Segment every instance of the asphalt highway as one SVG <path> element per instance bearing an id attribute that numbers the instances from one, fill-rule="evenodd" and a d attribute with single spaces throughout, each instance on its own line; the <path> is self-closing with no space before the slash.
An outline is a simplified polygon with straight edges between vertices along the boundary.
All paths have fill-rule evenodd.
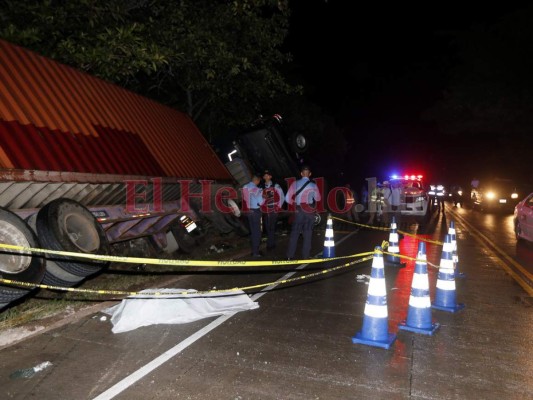
<path id="1" fill-rule="evenodd" d="M 155 325 L 113 335 L 109 321 L 100 313 L 93 314 L 0 350 L 0 390 L 2 399 L 356 399 L 533 399 L 533 359 L 530 352 L 533 339 L 532 285 L 533 246 L 517 245 L 512 232 L 512 216 L 504 214 L 485 214 L 469 209 L 454 209 L 448 205 L 444 214 L 434 214 L 425 226 L 407 225 L 401 227 L 426 238 L 442 241 L 451 220 L 456 223 L 460 271 L 465 275 L 455 280 L 457 300 L 466 307 L 455 314 L 432 309 L 432 317 L 441 327 L 431 336 L 399 331 L 398 324 L 406 318 L 414 266 L 410 260 L 404 268 L 385 266 L 389 332 L 398 334 L 389 350 L 352 343 L 352 338 L 362 327 L 372 260 L 287 284 L 275 283 L 262 291 L 248 292 L 259 305 L 259 309 L 178 325 Z M 241 287 L 307 275 L 342 263 L 331 262 L 326 265 L 315 264 L 219 271 L 182 276 L 175 287 L 201 289 Z M 355 227 L 334 221 L 336 256 L 370 251 L 389 237 L 387 232 Z M 400 242 L 401 253 L 412 257 L 416 255 L 419 239 L 405 235 Z M 428 242 L 427 256 L 430 263 L 439 264 L 442 247 Z M 49 361 L 51 365 L 29 378 L 15 372 Z M 324 231 L 316 231 L 312 248 L 317 255 L 323 250 Z M 277 250 L 265 256 L 282 260 L 286 247 L 286 238 L 280 238 Z M 436 268 L 428 266 L 431 298 L 435 296 Z"/>

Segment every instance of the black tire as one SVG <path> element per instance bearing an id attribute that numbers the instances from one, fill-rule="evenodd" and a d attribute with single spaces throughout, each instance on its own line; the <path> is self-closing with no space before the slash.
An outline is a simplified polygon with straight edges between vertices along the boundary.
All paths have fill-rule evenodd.
<path id="1" fill-rule="evenodd" d="M 38 284 L 41 282 L 45 273 L 45 261 L 44 257 L 38 256 L 22 256 L 15 253 L 0 249 L 0 278 Z M 15 214 L 5 209 L 0 208 L 0 243 L 12 244 L 26 247 L 39 248 L 40 245 L 36 235 L 26 222 Z M 28 288 L 22 288 L 6 285 L 0 285 L 0 303 L 6 305 L 11 302 L 17 300 L 30 293 L 34 289 Z"/>
<path id="2" fill-rule="evenodd" d="M 232 228 L 239 236 L 244 237 L 249 235 L 250 231 L 247 224 L 243 219 L 240 208 L 235 202 L 235 201 L 231 199 L 227 199 L 225 205 L 233 209 L 233 213 L 224 213 L 224 218 L 227 224 L 231 226 Z"/>
<path id="3" fill-rule="evenodd" d="M 71 287 L 75 286 L 83 280 L 84 278 L 70 273 L 66 271 L 53 261 L 48 260 L 46 266 L 46 271 L 42 283 L 48 285 L 66 287 Z"/>
<path id="4" fill-rule="evenodd" d="M 103 229 L 91 212 L 78 202 L 68 199 L 57 199 L 44 206 L 38 213 L 36 221 L 36 230 L 39 238 L 44 248 L 53 250 L 104 255 L 110 255 L 110 247 Z M 49 256 L 60 268 L 70 274 L 79 276 L 83 278 L 97 273 L 109 264 L 105 261 L 66 258 L 58 256 Z"/>
<path id="5" fill-rule="evenodd" d="M 217 231 L 221 234 L 228 234 L 232 232 L 233 231 L 233 227 L 226 222 L 226 220 L 225 215 L 217 211 L 215 211 L 211 214 L 206 214 L 205 216 L 210 222 Z"/>
<path id="6" fill-rule="evenodd" d="M 192 235 L 188 233 L 185 227 L 183 227 L 179 222 L 172 225 L 171 231 L 177 243 L 179 248 L 178 250 L 188 254 L 192 253 L 197 244 L 196 240 Z"/>
<path id="7" fill-rule="evenodd" d="M 197 220 L 195 222 L 197 226 L 197 227 L 191 234 L 194 238 L 196 242 L 197 246 L 205 242 L 209 229 L 208 225 L 205 220 Z"/>
<path id="8" fill-rule="evenodd" d="M 303 134 L 299 133 L 293 133 L 290 137 L 290 148 L 296 153 L 297 153 L 301 154 L 306 152 L 309 146 L 308 143 L 307 139 Z"/>
<path id="9" fill-rule="evenodd" d="M 315 213 L 314 220 L 314 226 L 320 226 L 322 219 L 322 217 L 319 212 Z"/>

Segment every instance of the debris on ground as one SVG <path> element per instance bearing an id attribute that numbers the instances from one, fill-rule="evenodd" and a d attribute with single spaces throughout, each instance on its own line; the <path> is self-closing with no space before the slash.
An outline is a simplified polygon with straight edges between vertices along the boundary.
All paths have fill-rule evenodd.
<path id="1" fill-rule="evenodd" d="M 41 363 L 36 366 L 31 368 L 21 369 L 13 372 L 10 376 L 11 379 L 28 378 L 30 378 L 37 373 L 51 366 L 52 366 L 52 364 L 49 360 L 45 362 Z"/>
<path id="2" fill-rule="evenodd" d="M 360 274 L 356 276 L 356 278 L 357 282 L 361 283 L 365 283 L 367 285 L 369 284 L 370 276 L 371 275 Z"/>
<path id="3" fill-rule="evenodd" d="M 218 242 L 220 243 L 212 244 L 209 248 L 209 253 L 221 253 L 225 251 L 233 249 L 233 246 L 227 243 L 223 242 Z"/>

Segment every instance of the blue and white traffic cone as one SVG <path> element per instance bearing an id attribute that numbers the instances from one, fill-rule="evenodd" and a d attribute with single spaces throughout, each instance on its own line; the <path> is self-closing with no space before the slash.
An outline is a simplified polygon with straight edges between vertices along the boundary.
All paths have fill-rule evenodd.
<path id="1" fill-rule="evenodd" d="M 379 246 L 375 248 L 370 279 L 368 289 L 367 300 L 365 306 L 362 330 L 352 337 L 352 342 L 358 344 L 363 344 L 388 349 L 396 339 L 396 335 L 388 332 L 388 316 L 385 275 L 382 250 Z"/>
<path id="2" fill-rule="evenodd" d="M 454 262 L 455 277 L 463 277 L 466 275 L 463 273 L 459 272 L 459 261 L 457 245 L 456 234 L 455 225 L 453 220 L 452 220 L 449 227 L 448 234 L 449 234 L 451 238 L 451 242 L 453 247 L 452 256 L 453 264 Z"/>
<path id="3" fill-rule="evenodd" d="M 390 226 L 389 240 L 389 244 L 387 250 L 388 252 L 394 254 L 387 254 L 386 259 L 387 265 L 399 267 L 405 267 L 406 264 L 401 262 L 400 256 L 399 240 L 399 236 L 397 232 L 397 226 L 396 221 L 393 215 Z"/>
<path id="4" fill-rule="evenodd" d="M 455 273 L 452 256 L 453 249 L 450 236 L 448 233 L 445 237 L 440 263 L 436 287 L 436 294 L 434 303 L 432 304 L 432 308 L 440 310 L 454 313 L 463 309 L 466 305 L 456 303 L 456 296 Z"/>
<path id="5" fill-rule="evenodd" d="M 328 214 L 325 235 L 323 255 L 323 258 L 331 258 L 335 257 L 335 248 L 333 228 L 333 224 L 332 219 L 330 214 Z"/>
<path id="6" fill-rule="evenodd" d="M 431 306 L 429 287 L 429 281 L 426 258 L 426 243 L 420 240 L 419 244 L 417 258 L 413 275 L 407 319 L 399 324 L 399 329 L 428 335 L 432 335 L 439 327 L 439 323 L 432 323 Z"/>

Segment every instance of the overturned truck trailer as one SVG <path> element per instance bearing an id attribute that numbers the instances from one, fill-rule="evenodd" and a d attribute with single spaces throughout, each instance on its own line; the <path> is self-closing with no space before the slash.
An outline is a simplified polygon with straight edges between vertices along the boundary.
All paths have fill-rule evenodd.
<path id="1" fill-rule="evenodd" d="M 224 213 L 215 207 L 215 192 L 234 183 L 229 173 L 195 125 L 187 115 L 109 83 L 4 41 L 0 40 L 0 242 L 28 247 L 109 255 L 123 244 L 146 237 L 159 251 L 169 253 L 179 249 L 190 251 L 199 232 L 196 224 L 205 217 L 221 232 L 228 233 L 234 229 L 244 230 L 240 221 L 233 213 Z M 0 249 L 0 278 L 72 287 L 106 267 L 106 263 L 67 260 L 56 257 L 38 257 Z M 0 308 L 23 296 L 30 291 L 0 283 Z"/>

